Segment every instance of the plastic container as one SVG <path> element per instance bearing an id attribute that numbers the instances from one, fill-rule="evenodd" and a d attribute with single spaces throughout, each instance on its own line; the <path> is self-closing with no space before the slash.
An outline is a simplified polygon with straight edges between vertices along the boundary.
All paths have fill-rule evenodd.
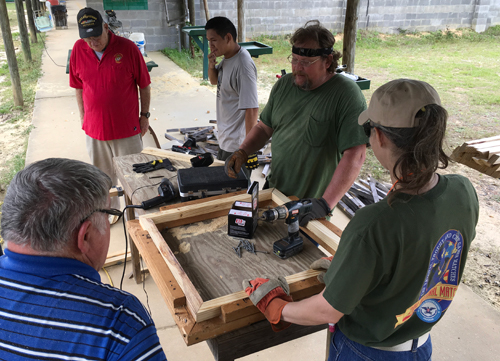
<path id="1" fill-rule="evenodd" d="M 145 51 L 145 40 L 144 33 L 137 33 L 133 32 L 135 33 L 130 34 L 129 39 L 135 43 L 138 47 L 142 54 L 144 55 Z"/>

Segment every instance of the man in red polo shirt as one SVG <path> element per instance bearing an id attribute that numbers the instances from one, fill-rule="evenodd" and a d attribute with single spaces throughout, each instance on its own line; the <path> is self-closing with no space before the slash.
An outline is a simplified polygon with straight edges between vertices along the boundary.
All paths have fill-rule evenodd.
<path id="1" fill-rule="evenodd" d="M 86 134 L 86 145 L 92 163 L 104 172 L 112 179 L 113 185 L 117 184 L 112 162 L 113 157 L 142 152 L 142 137 L 149 127 L 150 87 L 150 77 L 143 57 L 136 44 L 129 40 L 115 35 L 111 32 L 98 11 L 90 8 L 83 8 L 77 15 L 80 39 L 74 45 L 70 59 L 70 86 L 76 89 L 76 97 L 83 129 Z M 111 208 L 119 208 L 119 199 L 113 196 Z M 138 98 L 140 94 L 140 109 Z"/>

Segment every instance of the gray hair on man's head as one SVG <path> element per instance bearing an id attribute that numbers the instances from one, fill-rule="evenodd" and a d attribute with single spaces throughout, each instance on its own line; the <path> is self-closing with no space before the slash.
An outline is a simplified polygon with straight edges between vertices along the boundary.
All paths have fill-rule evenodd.
<path id="1" fill-rule="evenodd" d="M 60 158 L 49 158 L 31 164 L 16 174 L 10 184 L 2 207 L 1 234 L 4 240 L 22 246 L 29 246 L 33 249 L 40 252 L 57 252 L 66 248 L 75 238 L 82 220 L 95 210 L 106 207 L 111 181 L 109 177 L 95 166 L 80 161 Z M 92 217 L 98 217 L 96 212 Z"/>

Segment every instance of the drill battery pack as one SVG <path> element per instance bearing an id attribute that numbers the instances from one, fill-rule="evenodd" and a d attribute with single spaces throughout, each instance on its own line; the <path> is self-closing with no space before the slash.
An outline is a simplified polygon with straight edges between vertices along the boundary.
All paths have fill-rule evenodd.
<path id="1" fill-rule="evenodd" d="M 277 241 L 273 245 L 273 253 L 277 256 L 282 259 L 286 259 L 295 255 L 301 252 L 304 248 L 302 239 L 296 239 L 292 237 L 287 237 Z"/>
<path id="2" fill-rule="evenodd" d="M 224 166 L 217 166 L 215 167 L 201 167 L 181 169 L 178 170 L 178 184 L 180 196 L 182 202 L 197 199 L 234 192 L 247 189 L 249 184 L 248 180 L 241 170 L 237 179 L 231 178 L 224 173 Z"/>

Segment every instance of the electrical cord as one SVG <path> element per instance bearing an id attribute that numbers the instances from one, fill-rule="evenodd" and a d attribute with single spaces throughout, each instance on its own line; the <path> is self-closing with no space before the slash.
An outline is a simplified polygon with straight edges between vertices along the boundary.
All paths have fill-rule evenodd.
<path id="1" fill-rule="evenodd" d="M 45 50 L 48 56 L 56 66 L 61 67 L 65 67 L 67 66 L 57 64 L 52 58 L 49 53 L 46 47 L 46 45 L 43 38 L 42 34 L 39 34 Z"/>
<path id="2" fill-rule="evenodd" d="M 102 269 L 105 273 L 107 276 L 111 286 L 114 287 L 113 281 L 112 281 L 111 277 L 105 267 L 102 267 Z"/>
<path id="3" fill-rule="evenodd" d="M 149 299 L 148 294 L 145 287 L 145 276 L 144 272 L 141 271 L 142 275 L 142 278 L 143 290 L 146 296 L 146 302 L 148 309 L 149 313 L 151 316 L 152 318 L 152 312 L 149 303 Z M 141 269 L 145 268 L 144 267 L 143 263 L 143 259 L 141 257 Z"/>
<path id="4" fill-rule="evenodd" d="M 142 209 L 142 205 L 135 205 L 131 204 L 133 205 L 128 205 L 124 208 L 122 212 L 124 213 L 122 218 L 124 231 L 125 241 L 126 243 L 125 248 L 124 265 L 122 275 L 120 282 L 120 290 L 122 290 L 122 286 L 126 270 L 126 261 L 128 250 L 128 240 L 126 227 L 125 222 L 125 213 L 126 209 L 133 208 L 138 209 Z M 135 189 L 132 193 L 130 197 L 131 202 L 136 191 L 143 188 L 156 186 L 162 183 L 160 182 L 154 184 L 142 186 L 138 188 Z M 168 177 L 169 180 L 175 177 L 176 177 L 176 175 L 169 178 Z M 146 293 L 145 289 L 144 290 Z"/>
<path id="5" fill-rule="evenodd" d="M 130 197 L 130 200 L 133 201 L 133 197 L 136 191 L 137 191 L 143 188 L 149 187 L 156 186 L 162 183 L 160 182 L 157 183 L 149 185 L 142 186 L 135 189 L 132 193 Z M 171 180 L 173 178 L 177 177 L 177 175 L 175 175 L 166 179 Z M 136 208 L 141 208 L 141 206 L 137 206 L 139 207 L 133 207 Z M 165 178 L 167 177 L 162 177 Z"/>
<path id="6" fill-rule="evenodd" d="M 126 228 L 125 223 L 125 210 L 132 207 L 126 206 L 123 210 L 124 215 L 123 213 L 122 221 L 124 230 L 125 242 L 125 247 L 124 264 L 122 276 L 120 282 L 120 290 L 122 290 L 122 286 L 126 270 L 126 266 L 128 250 L 128 241 Z"/>

